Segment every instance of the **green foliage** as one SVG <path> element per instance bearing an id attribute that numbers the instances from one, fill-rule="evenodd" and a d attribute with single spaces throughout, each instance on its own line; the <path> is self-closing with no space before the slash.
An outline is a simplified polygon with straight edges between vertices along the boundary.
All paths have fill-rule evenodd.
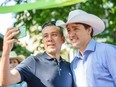
<path id="1" fill-rule="evenodd" d="M 100 34 L 95 37 L 95 39 L 101 38 L 105 38 L 106 40 L 105 42 L 116 45 L 116 15 L 115 17 L 116 13 L 116 1 L 114 0 L 89 0 L 84 3 L 83 2 L 81 3 L 80 4 L 78 8 L 82 9 L 86 11 L 96 15 L 103 19 L 106 25 L 106 28 L 103 33 Z"/>
<path id="2" fill-rule="evenodd" d="M 65 21 L 66 21 L 67 15 L 71 9 L 71 6 L 68 7 L 54 8 L 42 10 L 33 10 L 21 12 L 17 14 L 16 13 L 17 23 L 16 21 L 15 26 L 18 25 L 25 25 L 27 28 L 27 32 L 28 32 L 30 36 L 31 37 L 29 38 L 34 40 L 33 44 L 39 43 L 37 44 L 39 45 L 35 48 L 34 52 L 35 50 L 39 52 L 37 53 L 41 53 L 42 50 L 44 50 L 44 48 L 42 44 L 42 39 L 41 30 L 40 26 L 46 22 L 53 20 L 56 20 L 61 19 Z"/>
<path id="3" fill-rule="evenodd" d="M 38 43 L 38 45 L 35 50 L 40 51 L 44 49 L 42 44 L 42 39 L 41 30 L 40 26 L 44 23 L 51 20 L 56 20 L 60 19 L 66 22 L 67 17 L 69 12 L 74 9 L 80 9 L 84 10 L 88 12 L 96 15 L 103 19 L 106 25 L 106 28 L 103 33 L 99 34 L 100 35 L 95 36 L 95 39 L 102 38 L 107 40 L 105 42 L 116 45 L 116 0 L 88 0 L 84 2 L 82 2 L 80 3 L 75 5 L 64 7 L 53 8 L 49 9 L 39 10 L 35 9 L 28 11 L 21 12 L 16 14 L 17 23 L 16 21 L 15 25 L 22 24 L 20 25 L 24 25 L 28 28 L 27 29 L 28 34 L 29 32 L 30 38 L 34 40 L 33 44 Z M 27 54 L 31 52 L 26 51 L 24 47 L 18 46 L 16 47 L 21 49 L 17 49 L 16 51 L 20 53 L 24 53 Z M 17 3 L 21 3 L 19 2 L 17 1 Z M 97 26 L 99 26 L 98 24 Z M 24 51 L 26 52 L 23 52 Z"/>
<path id="4" fill-rule="evenodd" d="M 27 47 L 22 47 L 22 46 L 18 44 L 14 44 L 14 48 L 13 48 L 18 55 L 25 55 L 23 56 L 27 57 L 33 53 L 33 52 L 28 51 L 26 48 Z"/>

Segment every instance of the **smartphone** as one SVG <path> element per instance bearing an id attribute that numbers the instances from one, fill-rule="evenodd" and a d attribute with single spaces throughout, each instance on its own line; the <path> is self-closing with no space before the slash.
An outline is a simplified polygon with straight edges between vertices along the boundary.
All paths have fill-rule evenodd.
<path id="1" fill-rule="evenodd" d="M 20 28 L 19 26 L 19 34 L 14 37 L 17 39 L 19 39 L 25 37 L 27 35 L 26 31 L 26 27 L 25 26 L 21 26 Z"/>

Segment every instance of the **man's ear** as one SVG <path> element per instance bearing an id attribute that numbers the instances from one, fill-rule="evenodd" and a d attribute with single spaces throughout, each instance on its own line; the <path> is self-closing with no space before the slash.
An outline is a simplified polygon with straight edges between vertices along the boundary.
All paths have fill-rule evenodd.
<path id="1" fill-rule="evenodd" d="M 92 31 L 92 27 L 90 27 L 87 29 L 89 33 L 90 35 Z"/>
<path id="2" fill-rule="evenodd" d="M 63 35 L 62 38 L 63 44 L 65 41 L 65 37 Z"/>

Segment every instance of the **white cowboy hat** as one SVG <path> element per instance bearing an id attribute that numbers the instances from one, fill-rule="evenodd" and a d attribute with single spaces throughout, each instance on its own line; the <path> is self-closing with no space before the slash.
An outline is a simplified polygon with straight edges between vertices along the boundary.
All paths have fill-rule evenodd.
<path id="1" fill-rule="evenodd" d="M 90 14 L 84 11 L 80 10 L 75 10 L 70 12 L 68 17 L 68 21 L 65 23 L 62 21 L 61 20 L 57 21 L 56 25 L 59 26 L 60 26 L 65 28 L 67 24 L 74 23 L 82 23 L 90 25 L 93 29 L 93 35 L 96 35 L 100 33 L 105 29 L 105 25 L 103 21 L 98 17 L 92 14 Z"/>
<path id="2" fill-rule="evenodd" d="M 16 52 L 15 51 L 11 51 L 9 57 L 9 59 L 16 59 L 20 62 L 21 62 L 25 59 L 21 56 L 17 56 Z"/>

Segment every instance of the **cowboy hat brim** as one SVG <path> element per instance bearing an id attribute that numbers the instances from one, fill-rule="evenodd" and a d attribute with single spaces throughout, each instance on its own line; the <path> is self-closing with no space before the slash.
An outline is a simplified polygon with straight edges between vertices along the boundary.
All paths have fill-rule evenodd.
<path id="1" fill-rule="evenodd" d="M 82 23 L 90 25 L 93 29 L 93 35 L 96 35 L 100 33 L 105 29 L 105 25 L 103 21 L 98 17 L 94 15 L 90 14 L 86 13 L 88 14 L 80 14 L 76 15 L 69 19 L 68 20 L 66 23 L 60 20 L 60 22 L 56 24 L 58 25 L 56 26 L 62 26 L 60 27 L 66 28 L 67 25 L 73 23 Z"/>
<path id="2" fill-rule="evenodd" d="M 12 57 L 8 58 L 11 60 L 12 59 L 16 59 L 20 62 L 22 62 L 24 59 L 21 57 Z"/>

